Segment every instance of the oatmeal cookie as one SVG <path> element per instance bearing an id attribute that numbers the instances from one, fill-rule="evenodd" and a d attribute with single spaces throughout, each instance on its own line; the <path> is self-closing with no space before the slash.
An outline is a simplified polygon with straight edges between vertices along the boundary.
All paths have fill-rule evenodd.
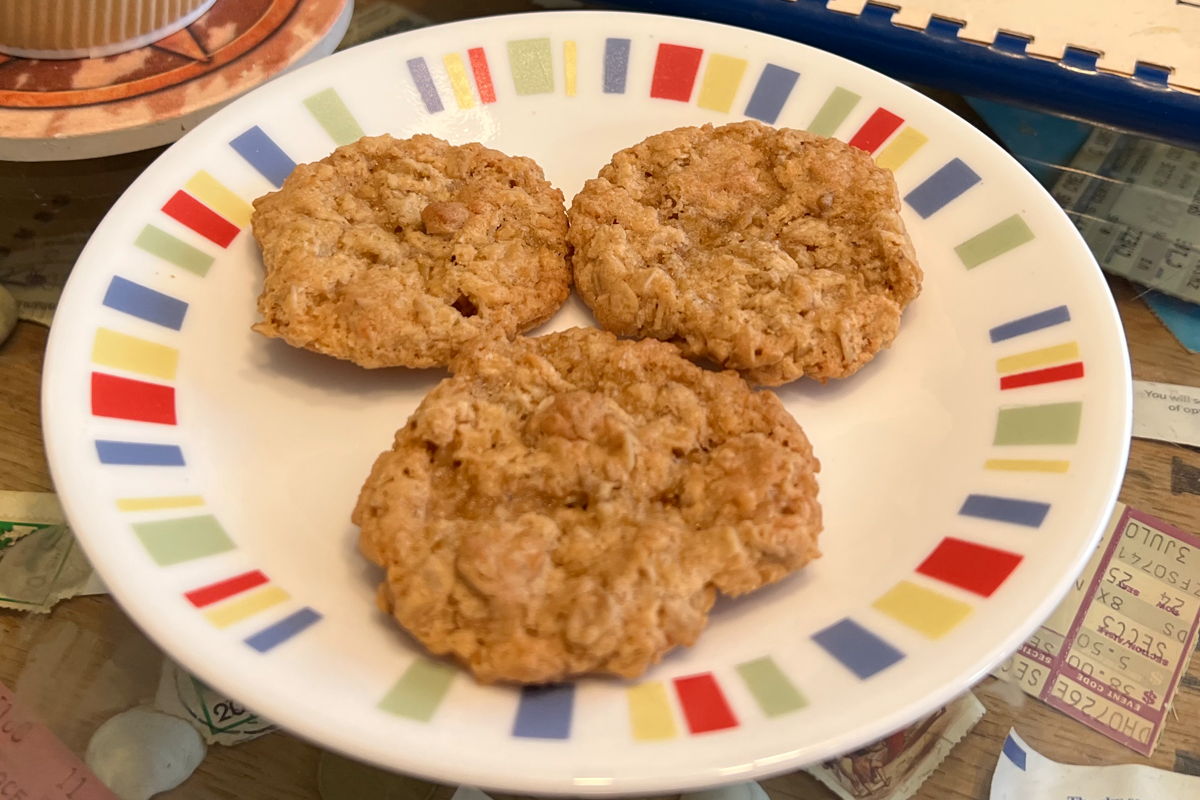
<path id="1" fill-rule="evenodd" d="M 366 367 L 443 365 L 469 341 L 479 335 L 514 335 L 547 320 L 568 296 L 570 281 L 566 259 L 566 220 L 562 194 L 545 180 L 538 164 L 527 158 L 508 156 L 475 143 L 456 146 L 426 134 L 399 141 L 387 135 L 360 139 L 317 162 L 299 166 L 277 191 L 254 201 L 253 232 L 261 248 L 267 276 L 257 305 L 263 319 L 253 329 L 303 348 L 349 360 Z"/>
<path id="2" fill-rule="evenodd" d="M 762 385 L 779 385 L 806 375 L 822 380 L 850 376 L 895 339 L 904 307 L 918 295 L 922 276 L 900 215 L 897 188 L 890 172 L 876 166 L 868 154 L 836 140 L 750 121 L 717 127 L 683 128 L 661 133 L 618 153 L 576 197 L 569 212 L 574 282 L 602 326 L 621 335 L 675 341 L 689 357 L 704 357 Z"/>
<path id="3" fill-rule="evenodd" d="M 431 651 L 458 659 L 482 681 L 545 682 L 589 672 L 637 677 L 675 646 L 692 644 L 700 634 L 718 592 L 735 597 L 779 580 L 816 557 L 821 518 L 815 473 L 820 469 L 806 436 L 772 392 L 753 392 L 735 372 L 707 372 L 683 358 L 675 346 L 651 340 L 627 341 L 596 329 L 576 329 L 545 336 L 474 345 L 450 363 L 454 375 L 433 389 L 374 465 L 353 513 L 364 555 L 387 570 L 378 594 L 380 606 Z"/>

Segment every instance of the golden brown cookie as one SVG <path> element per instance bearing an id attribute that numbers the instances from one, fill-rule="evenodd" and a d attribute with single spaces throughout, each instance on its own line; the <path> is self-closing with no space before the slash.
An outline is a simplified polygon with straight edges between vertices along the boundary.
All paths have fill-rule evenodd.
<path id="1" fill-rule="evenodd" d="M 773 393 L 752 391 L 734 372 L 707 372 L 683 358 L 675 346 L 650 340 L 626 341 L 596 329 L 573 329 L 560 333 L 475 346 L 451 362 L 454 375 L 433 389 L 374 465 L 353 513 L 364 555 L 387 570 L 379 603 L 434 654 L 454 656 L 483 681 L 545 682 L 590 672 L 636 677 L 676 646 L 694 643 L 718 592 L 736 597 L 778 580 L 816 557 L 821 518 L 815 474 L 820 467 L 804 434 Z"/>
<path id="2" fill-rule="evenodd" d="M 561 192 L 548 184 L 537 164 L 528 158 L 508 156 L 475 143 L 456 147 L 426 134 L 399 141 L 387 135 L 360 139 L 317 162 L 297 167 L 278 191 L 257 199 L 251 225 L 262 252 L 266 276 L 258 307 L 263 319 L 253 329 L 292 345 L 350 360 L 364 367 L 444 365 L 465 344 L 479 335 L 514 335 L 547 320 L 568 296 L 570 281 L 566 260 L 566 219 Z"/>
<path id="3" fill-rule="evenodd" d="M 776 386 L 805 375 L 823 380 L 853 374 L 896 337 L 903 308 L 918 295 L 922 276 L 899 212 L 899 197 L 891 173 L 876 166 L 868 154 L 836 140 L 750 121 L 717 127 L 683 128 L 661 133 L 617 154 L 576 196 L 569 213 L 574 283 L 602 326 L 621 335 L 674 341 L 687 353 L 739 371 L 750 381 Z"/>

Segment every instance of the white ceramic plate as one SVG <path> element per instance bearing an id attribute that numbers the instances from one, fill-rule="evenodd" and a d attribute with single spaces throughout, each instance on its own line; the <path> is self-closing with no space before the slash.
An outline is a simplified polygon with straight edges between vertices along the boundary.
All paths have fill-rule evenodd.
<path id="1" fill-rule="evenodd" d="M 158 643 L 198 676 L 296 733 L 360 759 L 437 779 L 516 791 L 569 794 L 667 791 L 750 778 L 821 760 L 887 734 L 962 692 L 1013 649 L 1056 604 L 1092 547 L 1123 473 L 1129 430 L 1129 369 L 1119 320 L 1095 262 L 1065 216 L 1031 177 L 986 138 L 937 104 L 872 71 L 796 43 L 730 27 L 634 13 L 567 12 L 483 19 L 416 31 L 353 49 L 278 79 L 215 115 L 163 155 L 116 204 L 79 260 L 58 311 L 48 351 L 44 391 L 46 447 L 70 521 L 113 594 Z M 372 460 L 442 373 L 364 370 L 251 334 L 261 266 L 247 227 L 248 201 L 274 188 L 294 162 L 312 161 L 362 134 L 425 132 L 535 157 L 568 198 L 616 151 L 664 128 L 748 117 L 845 138 L 894 169 L 926 281 L 895 345 L 851 379 L 822 386 L 802 381 L 778 392 L 809 434 L 822 461 L 823 558 L 793 578 L 743 600 L 720 604 L 698 645 L 672 655 L 637 683 L 596 680 L 538 690 L 486 687 L 417 651 L 373 605 L 377 572 L 357 554 L 349 513 Z M 573 299 L 544 330 L 592 323 Z"/>

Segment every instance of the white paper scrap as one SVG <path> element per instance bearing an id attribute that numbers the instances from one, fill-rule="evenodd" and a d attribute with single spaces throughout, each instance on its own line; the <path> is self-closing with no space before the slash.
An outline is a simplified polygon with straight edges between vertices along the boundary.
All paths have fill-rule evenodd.
<path id="1" fill-rule="evenodd" d="M 1134 800 L 1178 800 L 1200 797 L 1200 778 L 1139 765 L 1122 765 L 1094 767 L 1060 764 L 1041 755 L 1027 745 L 1011 728 L 998 760 L 991 784 L 990 800 L 1038 800 L 1042 798 L 1058 800 L 1114 800 L 1118 798 Z"/>
<path id="2" fill-rule="evenodd" d="M 1172 384 L 1134 380 L 1133 385 L 1133 436 L 1200 447 L 1200 388 Z"/>

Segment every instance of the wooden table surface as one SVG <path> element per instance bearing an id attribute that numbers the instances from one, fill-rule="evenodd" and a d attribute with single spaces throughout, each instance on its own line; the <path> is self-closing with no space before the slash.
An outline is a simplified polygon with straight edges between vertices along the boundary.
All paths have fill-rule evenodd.
<path id="1" fill-rule="evenodd" d="M 0 610 L 0 681 L 11 687 L 75 752 L 82 753 L 91 732 L 104 718 L 153 696 L 160 656 L 107 595 L 68 599 L 44 617 Z M 1172 717 L 1153 758 L 1143 758 L 994 678 L 986 678 L 974 691 L 988 712 L 914 796 L 927 800 L 986 799 L 992 772 L 1006 732 L 1013 726 L 1031 745 L 1052 759 L 1081 764 L 1140 763 L 1200 775 L 1200 659 L 1194 660 L 1176 698 Z M 280 731 L 234 747 L 211 746 L 206 760 L 188 782 L 161 798 L 317 798 L 321 749 Z M 44 454 L 39 416 L 41 366 L 48 332 L 44 327 L 23 321 L 0 349 L 0 490 L 53 491 Z M 85 200 L 74 222 L 46 218 L 55 188 L 41 197 L 35 187 L 70 185 L 71 166 L 63 165 L 24 165 L 0 163 L 0 259 L 39 247 L 39 225 L 81 226 L 96 218 L 153 153 L 117 158 L 111 188 Z M 1187 482 L 1178 480 L 1172 492 L 1172 473 L 1200 468 L 1200 451 L 1158 442 L 1133 440 L 1120 500 L 1189 531 L 1200 531 L 1200 496 L 1186 492 Z M 1115 278 L 1110 283 L 1126 330 L 1135 379 L 1200 385 L 1200 356 L 1187 353 L 1138 298 L 1138 288 Z M 775 777 L 762 783 L 773 798 L 824 800 L 834 795 L 805 773 Z M 413 782 L 386 797 L 449 799 L 452 789 Z M 463 4 L 408 3 L 436 21 L 464 14 Z"/>
<path id="2" fill-rule="evenodd" d="M 0 681 L 15 689 L 71 747 L 81 754 L 91 731 L 106 717 L 152 695 L 157 676 L 155 651 L 107 595 L 63 601 L 48 617 L 0 610 Z M 1052 759 L 1085 764 L 1141 763 L 1200 774 L 1200 661 L 1194 660 L 1175 700 L 1175 712 L 1152 759 L 1143 758 L 992 677 L 974 688 L 988 712 L 915 796 L 925 800 L 986 799 L 992 771 L 1004 737 L 1012 725 L 1034 747 Z M 0 351 L 0 490 L 53 491 L 43 450 L 39 420 L 40 372 L 48 330 L 23 321 Z M 254 781 L 254 798 L 317 798 L 318 747 L 281 732 L 232 747 L 214 746 L 194 777 L 164 798 L 245 798 L 246 781 Z M 1200 454 L 1196 450 L 1157 442 L 1134 440 L 1120 499 L 1189 531 L 1200 531 L 1200 497 L 1171 491 L 1172 464 L 1200 468 Z M 1135 379 L 1195 384 L 1200 376 L 1200 356 L 1187 353 L 1137 297 L 1137 289 L 1121 280 L 1112 280 L 1112 286 L 1128 337 Z M 767 779 L 763 784 L 774 799 L 826 800 L 834 795 L 804 773 Z M 447 787 L 415 787 L 408 797 L 446 800 L 451 794 Z M 126 676 L 113 675 L 112 661 Z"/>

